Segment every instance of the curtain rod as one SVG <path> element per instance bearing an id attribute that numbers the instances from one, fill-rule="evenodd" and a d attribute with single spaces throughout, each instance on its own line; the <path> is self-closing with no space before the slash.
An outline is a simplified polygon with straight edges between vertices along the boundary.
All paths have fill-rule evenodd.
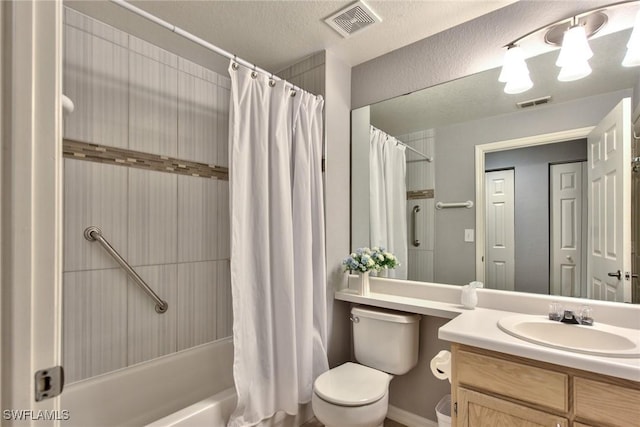
<path id="1" fill-rule="evenodd" d="M 279 81 L 284 80 L 270 72 L 251 63 L 207 41 L 148 12 L 131 4 L 124 0 L 109 0 L 110 2 L 163 27 L 168 30 L 185 38 L 201 46 L 248 68 L 266 75 L 269 75 L 272 80 Z M 295 90 L 300 90 L 309 93 L 311 93 L 287 81 L 284 82 Z"/>
<path id="2" fill-rule="evenodd" d="M 429 156 L 428 156 L 405 143 L 401 141 L 397 138 L 392 136 L 381 130 L 372 125 L 370 125 L 372 129 L 378 130 L 382 132 L 395 139 L 397 144 L 400 144 L 404 146 L 411 151 L 424 158 L 428 162 L 432 162 L 433 158 Z"/>

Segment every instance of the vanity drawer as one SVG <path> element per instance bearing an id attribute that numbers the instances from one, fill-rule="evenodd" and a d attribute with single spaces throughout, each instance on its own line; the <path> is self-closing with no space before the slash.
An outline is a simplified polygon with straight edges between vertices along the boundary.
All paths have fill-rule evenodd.
<path id="1" fill-rule="evenodd" d="M 640 422 L 640 390 L 594 380 L 578 377 L 574 377 L 574 405 L 576 417 L 597 425 L 601 424 L 624 427 L 636 425 Z"/>
<path id="2" fill-rule="evenodd" d="M 570 377 L 566 374 L 512 361 L 505 360 L 481 354 L 460 350 L 455 353 L 455 362 L 457 379 L 460 384 L 470 386 L 476 389 L 483 390 L 559 411 L 563 413 L 568 413 L 569 397 L 568 386 Z"/>

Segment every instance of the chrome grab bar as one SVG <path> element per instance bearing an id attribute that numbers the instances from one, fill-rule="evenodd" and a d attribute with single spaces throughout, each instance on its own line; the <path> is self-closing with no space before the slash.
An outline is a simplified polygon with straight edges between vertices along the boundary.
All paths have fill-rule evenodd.
<path id="1" fill-rule="evenodd" d="M 412 243 L 414 247 L 418 247 L 420 246 L 420 242 L 417 236 L 417 213 L 419 213 L 421 209 L 419 205 L 415 205 L 412 210 L 412 222 L 413 236 Z"/>
<path id="2" fill-rule="evenodd" d="M 160 314 L 165 313 L 168 308 L 168 303 L 160 298 L 148 285 L 109 243 L 104 237 L 101 230 L 97 227 L 93 226 L 89 226 L 84 231 L 84 236 L 86 240 L 99 242 L 103 247 L 116 261 L 125 271 L 133 281 L 156 302 L 155 311 Z"/>

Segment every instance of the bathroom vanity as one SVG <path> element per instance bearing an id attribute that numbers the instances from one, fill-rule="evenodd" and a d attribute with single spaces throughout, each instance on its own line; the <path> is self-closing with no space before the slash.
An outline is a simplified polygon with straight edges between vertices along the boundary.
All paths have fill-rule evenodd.
<path id="1" fill-rule="evenodd" d="M 506 425 L 514 427 L 525 426 L 579 427 L 594 426 L 615 426 L 626 427 L 640 424 L 640 383 L 562 366 L 458 344 L 452 344 L 452 426 L 476 427 Z"/>
<path id="2" fill-rule="evenodd" d="M 522 427 L 544 426 L 549 427 L 619 427 L 640 426 L 640 357 L 588 354 L 540 345 L 516 337 L 500 329 L 497 324 L 503 319 L 521 314 L 544 318 L 550 302 L 559 297 L 525 295 L 484 289 L 478 289 L 479 305 L 475 310 L 465 310 L 460 303 L 460 287 L 376 278 L 371 281 L 371 293 L 365 297 L 347 289 L 336 292 L 335 297 L 340 300 L 432 316 L 452 319 L 438 330 L 438 338 L 451 343 L 452 362 L 451 377 L 452 411 L 452 426 L 465 427 L 493 427 L 497 426 Z M 595 312 L 595 323 L 623 328 L 634 342 L 640 340 L 640 311 L 636 305 L 614 305 L 605 302 L 589 301 Z M 559 299 L 567 307 L 586 303 L 576 299 Z M 577 325 L 563 325 L 569 329 Z"/>

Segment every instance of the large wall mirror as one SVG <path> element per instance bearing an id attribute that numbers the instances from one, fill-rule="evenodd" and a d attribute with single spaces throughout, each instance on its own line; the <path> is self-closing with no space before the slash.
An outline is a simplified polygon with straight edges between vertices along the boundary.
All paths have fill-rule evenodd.
<path id="1" fill-rule="evenodd" d="M 637 281 L 631 277 L 640 267 L 632 242 L 639 241 L 640 165 L 632 159 L 640 155 L 631 125 L 639 120 L 640 67 L 621 67 L 631 27 L 598 35 L 588 41 L 595 55 L 590 61 L 593 72 L 588 77 L 572 82 L 558 82 L 557 48 L 527 59 L 534 88 L 516 95 L 505 94 L 498 78 L 501 69 L 494 69 L 354 110 L 352 114 L 352 248 L 384 245 L 398 255 L 404 268 L 389 276 L 403 279 L 461 285 L 479 278 L 488 288 L 601 299 L 623 302 L 640 302 Z M 594 193 L 591 166 L 599 160 L 595 156 L 608 157 L 614 148 L 626 156 L 624 167 L 615 177 L 606 171 L 601 192 Z M 622 117 L 616 132 L 612 132 L 611 111 Z M 611 185 L 623 182 L 626 189 L 616 194 Z M 624 261 L 595 266 L 616 257 Z M 387 151 L 379 149 L 380 139 L 387 141 Z M 603 145 L 594 146 L 598 134 Z M 597 252 L 603 254 L 599 261 L 592 255 Z M 403 181 L 385 183 L 388 178 Z M 601 207 L 593 207 L 600 197 Z"/>

